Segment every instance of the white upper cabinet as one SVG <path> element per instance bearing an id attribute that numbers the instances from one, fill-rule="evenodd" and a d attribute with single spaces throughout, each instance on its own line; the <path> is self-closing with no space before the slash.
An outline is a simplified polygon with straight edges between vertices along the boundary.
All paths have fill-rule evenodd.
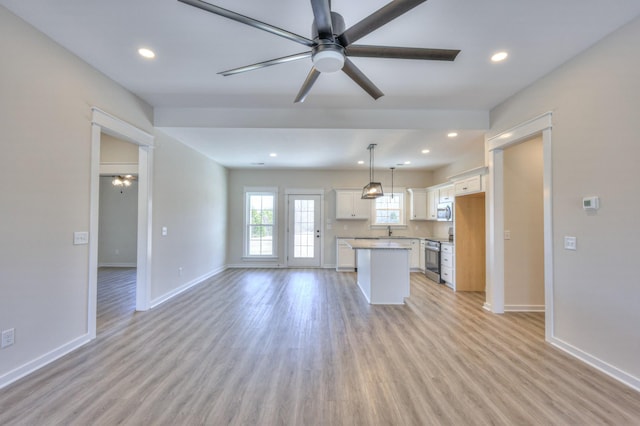
<path id="1" fill-rule="evenodd" d="M 408 190 L 410 194 L 410 220 L 429 220 L 427 209 L 427 192 L 426 188 L 410 188 Z"/>
<path id="2" fill-rule="evenodd" d="M 481 175 L 476 175 L 455 182 L 455 195 L 463 195 L 482 191 L 481 179 Z"/>
<path id="3" fill-rule="evenodd" d="M 439 189 L 431 189 L 427 191 L 427 220 L 437 220 L 437 208 L 439 200 Z"/>
<path id="4" fill-rule="evenodd" d="M 449 185 L 447 186 L 441 187 L 439 190 L 439 202 L 442 203 L 453 202 L 455 197 L 455 190 L 454 185 Z"/>
<path id="5" fill-rule="evenodd" d="M 358 190 L 336 189 L 336 219 L 352 219 L 365 220 L 369 219 L 370 200 L 365 200 L 361 199 L 362 191 Z"/>

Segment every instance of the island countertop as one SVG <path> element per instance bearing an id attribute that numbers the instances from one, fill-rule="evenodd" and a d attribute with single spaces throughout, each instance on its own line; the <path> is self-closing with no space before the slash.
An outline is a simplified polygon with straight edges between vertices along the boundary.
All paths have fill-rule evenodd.
<path id="1" fill-rule="evenodd" d="M 372 250 L 380 249 L 405 250 L 411 250 L 411 246 L 409 242 L 405 243 L 403 242 L 391 241 L 383 239 L 348 239 L 344 241 L 348 245 L 353 249 L 374 249 Z"/>

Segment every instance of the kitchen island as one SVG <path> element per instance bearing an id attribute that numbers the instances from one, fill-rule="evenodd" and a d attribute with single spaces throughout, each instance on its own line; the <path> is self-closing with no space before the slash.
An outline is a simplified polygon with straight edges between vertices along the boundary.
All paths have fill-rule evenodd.
<path id="1" fill-rule="evenodd" d="M 356 250 L 357 262 L 357 284 L 370 304 L 404 304 L 404 299 L 410 295 L 410 273 L 409 254 L 412 244 L 374 239 L 350 239 L 345 241 L 352 249 Z"/>

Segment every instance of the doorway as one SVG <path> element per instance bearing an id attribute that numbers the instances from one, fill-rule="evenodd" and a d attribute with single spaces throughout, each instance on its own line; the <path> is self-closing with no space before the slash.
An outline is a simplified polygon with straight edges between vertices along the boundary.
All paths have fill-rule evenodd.
<path id="1" fill-rule="evenodd" d="M 150 300 L 150 271 L 151 261 L 150 257 L 151 239 L 151 182 L 150 177 L 152 173 L 154 137 L 130 124 L 123 121 L 94 107 L 92 111 L 91 162 L 91 184 L 89 237 L 89 260 L 87 330 L 90 339 L 96 338 L 97 309 L 98 252 L 99 242 L 99 209 L 100 179 L 100 151 L 102 135 L 106 134 L 138 146 L 138 186 L 137 227 L 135 307 L 137 311 L 149 310 Z"/>
<path id="2" fill-rule="evenodd" d="M 291 193 L 287 195 L 287 265 L 290 267 L 320 267 L 322 263 L 323 234 L 321 229 L 322 221 L 322 196 L 318 194 L 295 194 Z"/>
<path id="3" fill-rule="evenodd" d="M 542 138 L 540 134 L 532 138 L 508 147 L 504 151 L 504 173 L 505 279 L 504 287 L 505 297 L 504 312 L 545 312 L 544 291 L 544 229 L 543 206 L 543 171 Z"/>
<path id="4" fill-rule="evenodd" d="M 485 140 L 486 162 L 489 170 L 487 192 L 488 201 L 487 206 L 487 289 L 485 309 L 497 313 L 503 313 L 505 309 L 505 246 L 504 233 L 505 229 L 504 202 L 504 149 L 538 135 L 542 138 L 543 176 L 543 223 L 545 335 L 547 341 L 552 340 L 554 327 L 553 270 L 552 195 L 552 113 L 548 112 Z"/>

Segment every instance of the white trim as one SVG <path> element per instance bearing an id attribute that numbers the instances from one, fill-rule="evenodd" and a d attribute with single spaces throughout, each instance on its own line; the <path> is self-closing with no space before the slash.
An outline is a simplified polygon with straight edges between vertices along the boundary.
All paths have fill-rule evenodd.
<path id="1" fill-rule="evenodd" d="M 138 128 L 107 113 L 96 107 L 92 107 L 92 123 L 101 127 L 103 132 L 117 138 L 122 139 L 137 145 L 141 145 L 152 146 L 154 143 L 154 136 Z"/>
<path id="2" fill-rule="evenodd" d="M 231 264 L 227 265 L 227 268 L 232 269 L 251 269 L 255 268 L 260 269 L 271 269 L 286 268 L 286 265 L 278 263 L 243 263 L 239 264 Z"/>
<path id="3" fill-rule="evenodd" d="M 504 305 L 504 312 L 545 312 L 545 305 Z"/>
<path id="4" fill-rule="evenodd" d="M 489 170 L 489 175 L 487 181 L 487 229 L 487 300 L 485 304 L 485 309 L 490 309 L 495 313 L 501 313 L 505 312 L 504 299 L 504 215 L 503 149 L 526 140 L 536 135 L 542 135 L 543 145 L 543 189 L 544 231 L 545 307 L 545 332 L 546 340 L 550 340 L 553 336 L 554 325 L 553 304 L 553 250 L 552 181 L 552 112 L 547 112 L 497 135 L 486 139 L 485 144 L 486 158 Z"/>
<path id="5" fill-rule="evenodd" d="M 447 186 L 456 181 L 469 177 L 477 175 L 481 175 L 482 176 L 488 173 L 488 166 L 482 166 L 476 168 L 464 171 L 446 178 L 448 182 L 443 184 L 437 185 L 439 187 L 443 186 Z"/>
<path id="6" fill-rule="evenodd" d="M 117 263 L 119 262 L 111 263 L 107 262 L 105 263 L 100 263 L 99 262 L 98 267 L 114 267 L 129 268 L 133 268 L 137 266 L 137 263 L 127 263 L 123 262 Z"/>
<path id="7" fill-rule="evenodd" d="M 579 349 L 572 345 L 554 337 L 546 339 L 549 343 L 600 371 L 637 391 L 640 391 L 640 379 L 629 374 L 606 362 L 599 359 Z"/>
<path id="8" fill-rule="evenodd" d="M 39 369 L 56 360 L 73 351 L 91 341 L 92 337 L 87 333 L 39 357 L 0 376 L 0 389 L 1 389 Z"/>
<path id="9" fill-rule="evenodd" d="M 173 298 L 191 288 L 197 285 L 204 283 L 208 279 L 220 273 L 225 271 L 228 267 L 225 265 L 211 271 L 210 272 L 192 280 L 173 290 L 157 298 L 152 300 L 150 304 L 150 308 L 154 308 Z"/>
<path id="10" fill-rule="evenodd" d="M 151 178 L 153 158 L 152 152 L 154 137 L 130 124 L 92 106 L 91 156 L 90 199 L 90 224 L 88 292 L 87 333 L 90 339 L 94 339 L 96 335 L 98 247 L 99 207 L 100 153 L 101 133 L 105 133 L 139 146 L 138 181 L 138 226 L 136 302 L 136 309 L 140 311 L 149 309 L 151 257 L 151 202 Z"/>

